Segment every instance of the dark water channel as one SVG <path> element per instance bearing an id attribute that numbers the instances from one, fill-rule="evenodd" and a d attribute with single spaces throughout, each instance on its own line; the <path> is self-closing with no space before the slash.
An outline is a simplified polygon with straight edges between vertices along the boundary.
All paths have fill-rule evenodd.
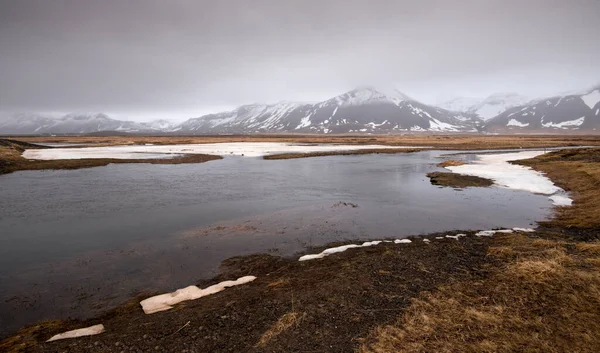
<path id="1" fill-rule="evenodd" d="M 269 252 L 278 255 L 289 256 L 310 246 L 322 245 L 333 241 L 394 238 L 455 229 L 487 229 L 497 227 L 527 227 L 549 216 L 552 206 L 547 197 L 497 187 L 457 190 L 432 186 L 425 174 L 437 169 L 439 150 L 410 154 L 344 156 L 271 161 L 254 158 L 233 157 L 201 164 L 168 165 L 124 164 L 72 171 L 29 171 L 0 176 L 0 336 L 40 319 L 75 317 L 80 318 L 98 314 L 141 292 L 169 291 L 215 275 L 222 259 L 238 255 Z M 358 207 L 335 205 L 339 202 L 355 203 Z"/>

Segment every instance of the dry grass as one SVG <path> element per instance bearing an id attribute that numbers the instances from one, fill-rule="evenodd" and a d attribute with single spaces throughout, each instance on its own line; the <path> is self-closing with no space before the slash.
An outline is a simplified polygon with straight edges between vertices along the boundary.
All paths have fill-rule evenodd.
<path id="1" fill-rule="evenodd" d="M 594 242 L 592 243 L 580 243 L 576 244 L 576 249 L 581 252 L 591 255 L 593 255 L 600 256 L 600 242 Z"/>
<path id="2" fill-rule="evenodd" d="M 371 342 L 362 347 L 361 352 L 561 352 L 569 351 L 598 352 L 600 348 L 600 270 L 589 267 L 590 259 L 585 252 L 569 253 L 567 243 L 547 241 L 543 244 L 522 235 L 512 235 L 501 238 L 499 246 L 490 249 L 490 254 L 505 262 L 493 275 L 475 282 L 458 281 L 415 299 L 407 311 L 396 323 L 377 329 Z"/>
<path id="3" fill-rule="evenodd" d="M 259 341 L 256 345 L 258 347 L 263 347 L 273 339 L 293 326 L 299 324 L 305 316 L 305 312 L 301 314 L 295 311 L 293 311 L 285 314 L 278 319 L 261 337 Z"/>
<path id="4" fill-rule="evenodd" d="M 596 233 L 587 236 L 598 237 L 600 226 L 600 204 L 599 200 L 600 184 L 600 149 L 574 149 L 554 152 L 529 160 L 519 161 L 519 164 L 530 166 L 547 174 L 558 185 L 566 190 L 571 192 L 575 199 L 573 206 L 559 208 L 554 219 L 542 224 L 549 227 L 558 227 L 574 233 L 582 231 Z"/>
<path id="5" fill-rule="evenodd" d="M 466 162 L 458 160 L 447 160 L 438 164 L 437 166 L 440 167 L 444 168 L 450 166 L 459 166 L 467 164 Z"/>

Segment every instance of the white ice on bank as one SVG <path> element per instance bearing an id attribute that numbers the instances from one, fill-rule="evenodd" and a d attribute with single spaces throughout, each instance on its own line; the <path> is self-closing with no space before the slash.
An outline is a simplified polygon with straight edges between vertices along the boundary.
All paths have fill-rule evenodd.
<path id="1" fill-rule="evenodd" d="M 150 314 L 171 309 L 176 304 L 185 301 L 198 299 L 205 296 L 217 293 L 227 288 L 244 284 L 254 281 L 257 278 L 254 276 L 245 276 L 233 281 L 224 281 L 204 289 L 192 285 L 185 288 L 179 289 L 173 292 L 151 297 L 141 301 L 140 304 L 143 310 L 146 314 Z"/>
<path id="2" fill-rule="evenodd" d="M 531 228 L 524 228 L 517 227 L 513 228 L 514 231 L 525 232 L 535 232 L 535 229 Z"/>
<path id="3" fill-rule="evenodd" d="M 477 155 L 478 160 L 472 164 L 468 164 L 459 166 L 451 166 L 445 167 L 455 173 L 474 176 L 491 179 L 498 185 L 512 189 L 528 191 L 534 193 L 546 195 L 551 195 L 550 199 L 557 205 L 565 205 L 570 199 L 564 195 L 565 191 L 556 186 L 543 174 L 528 167 L 509 163 L 511 161 L 533 158 L 546 153 L 542 151 L 525 151 L 515 153 L 489 154 Z"/>
<path id="4" fill-rule="evenodd" d="M 347 250 L 352 248 L 356 248 L 367 247 L 377 245 L 383 242 L 391 242 L 389 241 L 368 241 L 370 242 L 365 242 L 359 245 L 357 244 L 352 244 L 335 247 L 325 249 L 325 250 L 320 253 L 316 254 L 310 254 L 299 257 L 299 261 L 306 261 L 310 260 L 323 258 L 331 254 L 343 252 Z M 393 241 L 396 244 L 402 244 L 411 243 L 412 241 L 408 239 L 401 239 Z"/>
<path id="5" fill-rule="evenodd" d="M 493 236 L 496 232 L 492 230 L 483 230 L 485 231 L 480 231 L 475 234 L 475 236 L 480 237 L 482 236 L 489 237 Z"/>
<path id="6" fill-rule="evenodd" d="M 447 235 L 444 237 L 449 238 L 453 239 L 458 240 L 462 237 L 464 237 L 467 235 L 465 234 L 455 234 L 457 235 L 452 236 L 454 235 Z"/>
<path id="7" fill-rule="evenodd" d="M 66 148 L 41 149 L 27 150 L 23 153 L 23 158 L 41 160 L 99 158 L 130 159 L 168 158 L 174 155 L 193 154 L 207 154 L 223 156 L 234 156 L 257 157 L 285 153 L 299 153 L 322 152 L 347 151 L 370 149 L 415 148 L 415 146 L 356 145 L 316 144 L 304 144 L 261 142 L 254 143 L 246 142 L 231 143 L 193 144 L 171 145 L 144 145 Z"/>
<path id="8" fill-rule="evenodd" d="M 85 328 L 79 329 L 69 331 L 59 334 L 53 336 L 45 342 L 48 342 L 65 339 L 72 338 L 95 335 L 105 332 L 105 327 L 101 324 L 96 325 Z"/>
<path id="9" fill-rule="evenodd" d="M 561 195 L 553 195 L 549 197 L 553 202 L 554 205 L 559 206 L 571 206 L 573 201 L 573 200 L 568 197 Z"/>

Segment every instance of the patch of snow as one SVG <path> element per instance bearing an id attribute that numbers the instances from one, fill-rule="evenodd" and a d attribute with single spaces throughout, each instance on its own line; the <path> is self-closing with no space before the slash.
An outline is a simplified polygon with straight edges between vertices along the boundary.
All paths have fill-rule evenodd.
<path id="1" fill-rule="evenodd" d="M 259 157 L 267 155 L 285 153 L 300 153 L 342 151 L 349 151 L 367 149 L 414 148 L 410 147 L 387 146 L 381 145 L 339 145 L 333 144 L 305 145 L 289 143 L 273 143 L 269 142 L 255 143 L 240 142 L 235 143 L 192 144 L 186 145 L 166 145 L 144 146 L 139 145 L 125 146 L 92 147 L 76 148 L 62 148 L 27 150 L 23 153 L 23 157 L 29 159 L 44 160 L 67 159 L 100 158 L 129 159 L 167 158 L 183 154 L 207 154 L 225 156 L 232 156 Z"/>
<path id="2" fill-rule="evenodd" d="M 517 119 L 512 119 L 507 123 L 507 126 L 509 126 L 525 127 L 529 126 L 529 123 L 522 123 L 516 120 Z"/>
<path id="3" fill-rule="evenodd" d="M 224 281 L 212 286 L 202 289 L 196 286 L 189 286 L 185 288 L 179 289 L 174 292 L 164 294 L 151 297 L 141 301 L 140 304 L 143 310 L 146 314 L 150 314 L 171 309 L 176 304 L 185 301 L 198 299 L 202 297 L 220 292 L 227 288 L 244 284 L 254 281 L 257 277 L 253 276 L 245 276 L 233 281 Z"/>
<path id="4" fill-rule="evenodd" d="M 564 195 L 565 191 L 556 186 L 543 174 L 528 167 L 512 164 L 507 162 L 523 159 L 533 158 L 546 153 L 541 151 L 523 151 L 525 152 L 497 154 L 477 155 L 478 161 L 474 164 L 470 164 L 459 166 L 451 166 L 445 167 L 453 172 L 459 174 L 476 176 L 493 180 L 498 185 L 512 189 L 528 191 L 534 193 L 548 195 L 553 195 L 557 194 Z"/>
<path id="5" fill-rule="evenodd" d="M 535 232 L 535 229 L 531 228 L 524 228 L 517 227 L 513 228 L 514 231 L 525 232 Z"/>
<path id="6" fill-rule="evenodd" d="M 553 195 L 549 197 L 553 202 L 554 205 L 559 206 L 571 206 L 573 201 L 573 200 L 566 196 L 562 195 Z"/>
<path id="7" fill-rule="evenodd" d="M 600 102 L 600 90 L 596 89 L 588 94 L 581 97 L 585 104 L 591 108 L 589 109 L 593 109 L 598 102 Z"/>
<path id="8" fill-rule="evenodd" d="M 573 120 L 556 123 L 548 122 L 550 123 L 543 123 L 542 121 L 542 125 L 545 127 L 560 128 L 565 128 L 574 126 L 578 126 L 582 125 L 585 120 L 585 117 L 581 117 L 581 118 Z"/>
<path id="9" fill-rule="evenodd" d="M 459 240 L 459 238 L 464 237 L 467 235 L 465 234 L 455 234 L 457 235 L 452 236 L 454 235 L 447 235 L 444 237 L 454 239 L 456 240 Z"/>
<path id="10" fill-rule="evenodd" d="M 430 122 L 430 130 L 437 131 L 457 131 L 457 128 L 451 124 L 445 123 L 431 117 Z"/>
<path id="11" fill-rule="evenodd" d="M 428 243 L 430 243 L 430 240 L 425 238 L 424 240 L 423 238 L 423 242 Z"/>
<path id="12" fill-rule="evenodd" d="M 485 231 L 480 231 L 475 234 L 475 236 L 480 237 L 484 236 L 485 237 L 490 237 L 492 236 L 497 232 L 493 230 L 483 230 Z"/>
<path id="13" fill-rule="evenodd" d="M 307 116 L 301 119 L 300 124 L 294 129 L 299 129 L 310 126 L 311 125 L 311 121 L 310 119 L 313 114 L 314 113 L 312 113 Z"/>
<path id="14" fill-rule="evenodd" d="M 379 127 L 389 122 L 387 121 L 389 120 L 385 120 L 385 121 L 379 124 L 373 123 L 375 122 L 370 122 L 364 125 L 371 127 L 372 128 Z"/>
<path id="15" fill-rule="evenodd" d="M 372 241 L 370 242 L 365 242 L 360 246 L 365 247 L 381 244 L 379 243 L 382 243 L 382 241 Z"/>
<path id="16" fill-rule="evenodd" d="M 320 259 L 332 254 L 336 253 L 340 253 L 353 248 L 369 247 L 372 246 L 377 245 L 383 242 L 391 242 L 389 241 L 370 241 L 359 244 L 361 245 L 355 244 L 351 244 L 330 248 L 328 248 L 317 254 L 311 254 L 305 255 L 300 257 L 298 261 L 306 261 L 316 259 Z M 406 243 L 411 243 L 411 241 L 407 239 L 400 240 L 396 240 L 393 242 L 397 244 Z"/>
<path id="17" fill-rule="evenodd" d="M 45 342 L 50 342 L 64 339 L 95 335 L 105 332 L 105 327 L 101 324 L 85 328 L 68 331 L 60 334 L 55 335 L 50 338 Z"/>

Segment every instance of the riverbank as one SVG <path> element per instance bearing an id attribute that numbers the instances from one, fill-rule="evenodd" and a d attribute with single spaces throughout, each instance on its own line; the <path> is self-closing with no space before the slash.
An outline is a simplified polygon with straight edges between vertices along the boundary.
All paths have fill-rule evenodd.
<path id="1" fill-rule="evenodd" d="M 522 163 L 543 171 L 560 186 L 570 191 L 575 200 L 572 208 L 586 211 L 586 217 L 579 217 L 577 212 L 559 206 L 554 220 L 544 224 L 534 233 L 496 234 L 493 238 L 475 236 L 472 232 L 457 239 L 445 236 L 459 233 L 449 232 L 427 236 L 428 243 L 416 237 L 411 244 L 382 243 L 305 262 L 262 255 L 231 259 L 225 262 L 220 277 L 198 284 L 202 287 L 251 274 L 258 277 L 254 282 L 196 300 L 180 304 L 173 310 L 150 315 L 144 315 L 139 306 L 140 297 L 102 317 L 84 322 L 59 322 L 43 323 L 21 331 L 0 344 L 0 348 L 7 351 L 156 351 L 350 351 L 357 349 L 368 352 L 411 351 L 597 351 L 600 347 L 600 298 L 600 245 L 597 241 L 600 214 L 594 205 L 600 191 L 599 152 L 592 148 L 550 153 Z M 42 343 L 55 333 L 103 323 L 107 331 L 100 335 L 51 343 Z"/>
<path id="2" fill-rule="evenodd" d="M 78 159 L 66 160 L 68 159 L 52 160 L 30 160 L 22 157 L 21 155 L 25 149 L 38 149 L 43 147 L 16 140 L 6 140 L 0 139 L 0 175 L 25 170 L 56 170 L 58 169 L 69 170 L 105 166 L 109 164 L 143 163 L 156 164 L 173 164 L 200 163 L 222 159 L 220 156 L 201 154 L 192 154 L 177 156 L 171 158 L 149 159 L 116 159 L 110 158 Z"/>

